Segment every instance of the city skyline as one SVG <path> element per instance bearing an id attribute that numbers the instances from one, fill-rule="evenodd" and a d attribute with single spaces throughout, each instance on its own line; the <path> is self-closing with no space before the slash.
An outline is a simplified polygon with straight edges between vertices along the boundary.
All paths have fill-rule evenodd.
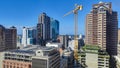
<path id="1" fill-rule="evenodd" d="M 83 10 L 81 11 L 79 11 L 79 23 L 78 27 L 79 25 L 78 33 L 81 34 L 79 33 L 85 34 L 85 22 L 86 14 L 91 10 L 92 6 L 92 4 L 95 4 L 101 2 L 99 1 L 108 2 L 112 2 L 113 10 L 117 11 L 118 13 L 118 22 L 120 21 L 119 17 L 120 11 L 118 8 L 119 4 L 119 1 L 117 0 L 111 1 L 113 0 L 97 0 L 93 2 L 94 1 L 83 0 L 85 1 L 81 0 L 73 0 L 69 1 L 69 4 L 68 1 L 62 0 L 51 0 L 53 1 L 45 0 L 34 0 L 36 1 L 31 0 L 27 1 L 29 0 L 1 0 L 0 3 L 1 8 L 0 15 L 0 24 L 3 25 L 8 28 L 8 27 L 13 26 L 17 27 L 18 31 L 18 34 L 22 34 L 22 27 L 24 26 L 28 27 L 27 26 L 31 27 L 32 26 L 36 26 L 38 20 L 38 16 L 43 12 L 44 12 L 49 16 L 59 21 L 60 23 L 60 34 L 74 34 L 74 21 L 73 21 L 74 19 L 73 14 L 69 15 L 70 16 L 63 17 L 63 15 L 70 11 L 74 9 L 74 4 L 79 4 L 83 5 Z M 88 3 L 89 1 L 89 5 Z M 69 22 L 69 26 L 68 24 Z M 119 26 L 120 28 L 120 25 Z M 71 30 L 68 30 L 69 29 Z"/>
<path id="2" fill-rule="evenodd" d="M 113 0 L 95 0 L 93 3 L 93 0 L 72 0 L 68 1 L 64 0 L 14 0 L 0 0 L 0 9 L 1 7 L 0 16 L 0 68 L 120 68 L 120 40 L 119 35 L 120 28 L 119 24 L 118 24 L 120 20 L 119 17 L 120 13 L 119 6 L 120 1 L 116 0 L 112 1 Z"/>

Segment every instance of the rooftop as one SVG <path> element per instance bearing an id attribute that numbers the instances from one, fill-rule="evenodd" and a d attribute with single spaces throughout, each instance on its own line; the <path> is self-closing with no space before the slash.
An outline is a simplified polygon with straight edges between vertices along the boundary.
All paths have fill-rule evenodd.
<path id="1" fill-rule="evenodd" d="M 84 47 L 83 45 L 81 52 L 79 53 L 92 53 L 102 55 L 107 55 L 109 54 L 105 51 L 107 50 L 102 50 L 99 46 L 95 45 L 85 45 Z"/>
<path id="2" fill-rule="evenodd" d="M 33 54 L 38 50 L 47 51 L 47 52 L 52 50 L 56 48 L 52 47 L 44 47 L 36 45 L 30 45 L 21 49 L 11 50 L 5 52 L 11 52 L 20 53 L 29 54 Z"/>
<path id="3" fill-rule="evenodd" d="M 100 50 L 100 47 L 96 45 L 85 45 L 85 47 L 84 45 L 82 49 L 85 50 Z"/>

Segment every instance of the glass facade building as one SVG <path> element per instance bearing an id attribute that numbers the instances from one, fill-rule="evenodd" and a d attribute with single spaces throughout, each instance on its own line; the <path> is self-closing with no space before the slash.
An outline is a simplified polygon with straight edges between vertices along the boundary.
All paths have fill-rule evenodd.
<path id="1" fill-rule="evenodd" d="M 24 46 L 31 45 L 35 45 L 36 43 L 36 34 L 37 32 L 36 28 L 32 27 L 34 28 L 29 28 L 23 27 L 23 34 L 22 39 L 22 43 Z"/>
<path id="2" fill-rule="evenodd" d="M 51 39 L 56 40 L 58 35 L 59 35 L 59 21 L 52 19 L 51 20 Z"/>

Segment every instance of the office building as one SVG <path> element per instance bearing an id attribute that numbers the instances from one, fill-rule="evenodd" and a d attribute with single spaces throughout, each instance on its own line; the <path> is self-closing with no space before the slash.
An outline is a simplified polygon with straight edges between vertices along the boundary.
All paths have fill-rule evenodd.
<path id="1" fill-rule="evenodd" d="M 22 46 L 22 35 L 17 35 L 17 47 L 18 47 Z"/>
<path id="2" fill-rule="evenodd" d="M 50 30 L 51 28 L 51 39 L 53 40 L 57 40 L 57 38 L 59 34 L 59 21 L 53 19 L 52 18 L 50 23 L 51 25 Z"/>
<path id="3" fill-rule="evenodd" d="M 86 34 L 85 43 L 89 45 L 99 45 L 102 49 L 107 51 L 110 55 L 117 55 L 117 42 L 118 38 L 117 40 L 118 36 L 117 38 L 118 32 L 118 23 L 117 12 L 112 10 L 112 5 L 109 1 L 109 3 L 99 2 L 98 4 L 94 4 L 90 13 L 88 15 L 87 13 L 86 22 Z"/>
<path id="4" fill-rule="evenodd" d="M 17 31 L 15 27 L 14 26 L 10 28 L 5 28 L 4 26 L 0 25 L 0 34 L 1 32 L 0 37 L 0 51 L 8 50 L 12 49 L 16 49 L 16 44 L 17 46 L 16 40 L 17 35 L 16 37 L 17 34 Z"/>
<path id="5" fill-rule="evenodd" d="M 59 35 L 57 39 L 59 43 L 61 43 L 64 47 L 65 48 L 69 47 L 68 46 L 69 36 L 67 35 Z"/>
<path id="6" fill-rule="evenodd" d="M 110 57 L 107 52 L 100 49 L 101 48 L 97 46 L 93 46 L 87 45 L 81 48 L 83 49 L 78 53 L 80 66 L 82 68 L 109 68 L 110 67 L 109 62 Z"/>
<path id="7" fill-rule="evenodd" d="M 1 25 L 0 26 L 0 51 L 6 50 L 5 49 L 5 27 Z"/>
<path id="8" fill-rule="evenodd" d="M 5 37 L 5 42 L 6 50 L 15 49 L 16 49 L 17 45 L 17 31 L 16 27 L 13 26 L 9 28 L 6 28 Z"/>
<path id="9" fill-rule="evenodd" d="M 37 31 L 36 27 L 32 27 L 28 28 L 27 27 L 23 27 L 22 42 L 22 44 L 24 47 L 28 45 L 35 45 L 36 43 Z"/>
<path id="10" fill-rule="evenodd" d="M 45 14 L 47 13 L 42 13 L 38 18 L 37 31 L 37 44 L 42 45 L 42 46 L 46 44 L 44 43 L 49 40 L 50 40 L 50 17 Z"/>
<path id="11" fill-rule="evenodd" d="M 13 50 L 7 51 L 0 53 L 0 60 L 3 60 L 1 61 L 0 62 L 1 63 L 2 63 L 0 66 L 1 66 L 0 68 L 55 68 L 55 67 L 59 68 L 60 66 L 60 55 L 56 48 L 52 47 L 41 47 L 37 45 L 34 46 L 30 45 L 31 46 L 27 46 L 22 49 Z"/>
<path id="12" fill-rule="evenodd" d="M 118 30 L 118 45 L 120 45 L 120 27 Z"/>
<path id="13" fill-rule="evenodd" d="M 36 51 L 36 55 L 32 57 L 32 68 L 60 68 L 60 55 L 56 48 L 44 48 L 40 50 L 38 50 Z"/>

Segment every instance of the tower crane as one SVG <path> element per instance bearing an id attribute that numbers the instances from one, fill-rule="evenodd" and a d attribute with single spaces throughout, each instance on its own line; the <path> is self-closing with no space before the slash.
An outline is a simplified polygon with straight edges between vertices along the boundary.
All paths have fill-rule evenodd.
<path id="1" fill-rule="evenodd" d="M 78 59 L 78 42 L 77 38 L 78 30 L 78 10 L 82 10 L 83 6 L 82 8 L 82 5 L 79 5 L 75 4 L 75 9 L 65 14 L 64 16 L 66 16 L 72 13 L 74 14 L 74 25 L 75 23 L 74 28 L 75 32 L 74 30 L 75 33 L 74 38 L 74 58 L 77 63 Z"/>

